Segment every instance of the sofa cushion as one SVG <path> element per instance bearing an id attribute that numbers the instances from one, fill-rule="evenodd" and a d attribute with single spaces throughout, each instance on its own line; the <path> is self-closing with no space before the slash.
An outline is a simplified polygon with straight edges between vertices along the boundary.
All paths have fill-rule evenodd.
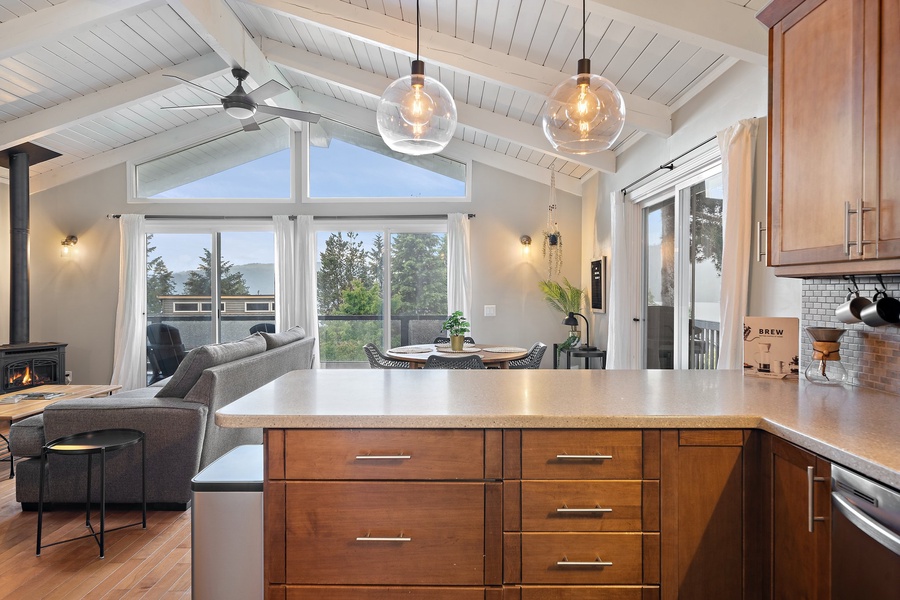
<path id="1" fill-rule="evenodd" d="M 269 350 L 283 346 L 306 337 L 305 330 L 299 326 L 295 326 L 283 332 L 275 333 L 259 332 L 266 342 L 266 349 Z"/>
<path id="2" fill-rule="evenodd" d="M 15 423 L 10 427 L 10 446 L 14 451 L 16 457 L 40 457 L 45 440 L 44 431 L 44 414 L 39 414 L 22 420 Z"/>
<path id="3" fill-rule="evenodd" d="M 187 355 L 169 381 L 158 393 L 156 397 L 165 398 L 183 398 L 197 382 L 204 371 L 208 368 L 257 354 L 266 350 L 266 342 L 260 335 L 252 335 L 241 340 L 219 344 L 206 345 L 194 349 Z"/>

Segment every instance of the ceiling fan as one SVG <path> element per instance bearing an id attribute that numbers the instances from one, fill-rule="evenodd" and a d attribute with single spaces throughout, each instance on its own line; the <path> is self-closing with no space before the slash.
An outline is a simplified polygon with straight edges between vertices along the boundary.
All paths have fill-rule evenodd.
<path id="1" fill-rule="evenodd" d="M 223 97 L 218 93 L 191 81 L 175 75 L 166 74 L 164 76 L 176 79 L 215 96 L 219 98 L 219 103 L 215 104 L 183 106 L 169 106 L 160 108 L 171 110 L 185 110 L 223 108 L 227 114 L 241 121 L 244 131 L 251 131 L 260 130 L 259 125 L 253 117 L 258 112 L 313 123 L 318 123 L 320 115 L 309 112 L 270 106 L 262 103 L 266 100 L 289 90 L 289 88 L 274 80 L 270 80 L 249 93 L 244 90 L 242 84 L 250 74 L 242 68 L 232 68 L 232 75 L 238 82 L 236 88 L 228 95 Z"/>

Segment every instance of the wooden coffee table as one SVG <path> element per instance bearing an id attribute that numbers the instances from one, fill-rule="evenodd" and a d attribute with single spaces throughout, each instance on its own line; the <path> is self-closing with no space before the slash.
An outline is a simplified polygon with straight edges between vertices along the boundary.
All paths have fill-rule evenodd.
<path id="1" fill-rule="evenodd" d="M 9 427 L 12 423 L 37 414 L 41 414 L 47 406 L 61 401 L 85 398 L 106 396 L 121 389 L 122 385 L 43 385 L 27 389 L 0 395 L 0 426 Z M 19 395 L 32 393 L 60 393 L 64 395 L 48 399 L 23 399 L 13 403 L 2 403 L 3 400 Z M 10 478 L 14 478 L 14 460 L 9 448 L 9 442 L 7 437 L 0 432 L 0 437 L 6 443 L 10 465 Z"/>

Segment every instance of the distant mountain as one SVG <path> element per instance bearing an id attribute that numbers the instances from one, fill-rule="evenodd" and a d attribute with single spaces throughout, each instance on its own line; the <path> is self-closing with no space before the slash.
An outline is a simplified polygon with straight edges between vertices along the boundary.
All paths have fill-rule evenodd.
<path id="1" fill-rule="evenodd" d="M 251 294 L 256 295 L 274 295 L 274 265 L 270 263 L 253 263 L 242 265 L 234 265 L 231 272 L 239 272 L 243 274 Z M 189 277 L 190 271 L 180 271 L 174 273 L 175 293 L 179 294 L 183 292 L 185 283 Z"/>

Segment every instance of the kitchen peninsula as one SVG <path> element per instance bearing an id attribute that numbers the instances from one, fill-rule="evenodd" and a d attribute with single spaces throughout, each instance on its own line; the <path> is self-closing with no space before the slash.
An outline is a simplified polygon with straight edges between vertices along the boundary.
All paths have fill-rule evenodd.
<path id="1" fill-rule="evenodd" d="M 835 462 L 895 488 L 900 487 L 900 397 L 849 387 L 814 386 L 805 382 L 746 378 L 738 371 L 433 371 L 319 370 L 292 372 L 218 411 L 215 421 L 225 427 L 263 427 L 266 431 L 265 521 L 267 597 L 280 599 L 429 597 L 442 599 L 659 598 L 690 597 L 692 586 L 727 597 L 760 597 L 783 582 L 768 572 L 773 552 L 771 524 L 781 477 L 794 477 L 777 456 L 801 453 L 828 465 Z M 818 515 L 828 507 L 827 465 L 810 491 Z M 811 553 L 798 560 L 823 560 Z M 805 482 L 807 466 L 796 471 Z"/>

